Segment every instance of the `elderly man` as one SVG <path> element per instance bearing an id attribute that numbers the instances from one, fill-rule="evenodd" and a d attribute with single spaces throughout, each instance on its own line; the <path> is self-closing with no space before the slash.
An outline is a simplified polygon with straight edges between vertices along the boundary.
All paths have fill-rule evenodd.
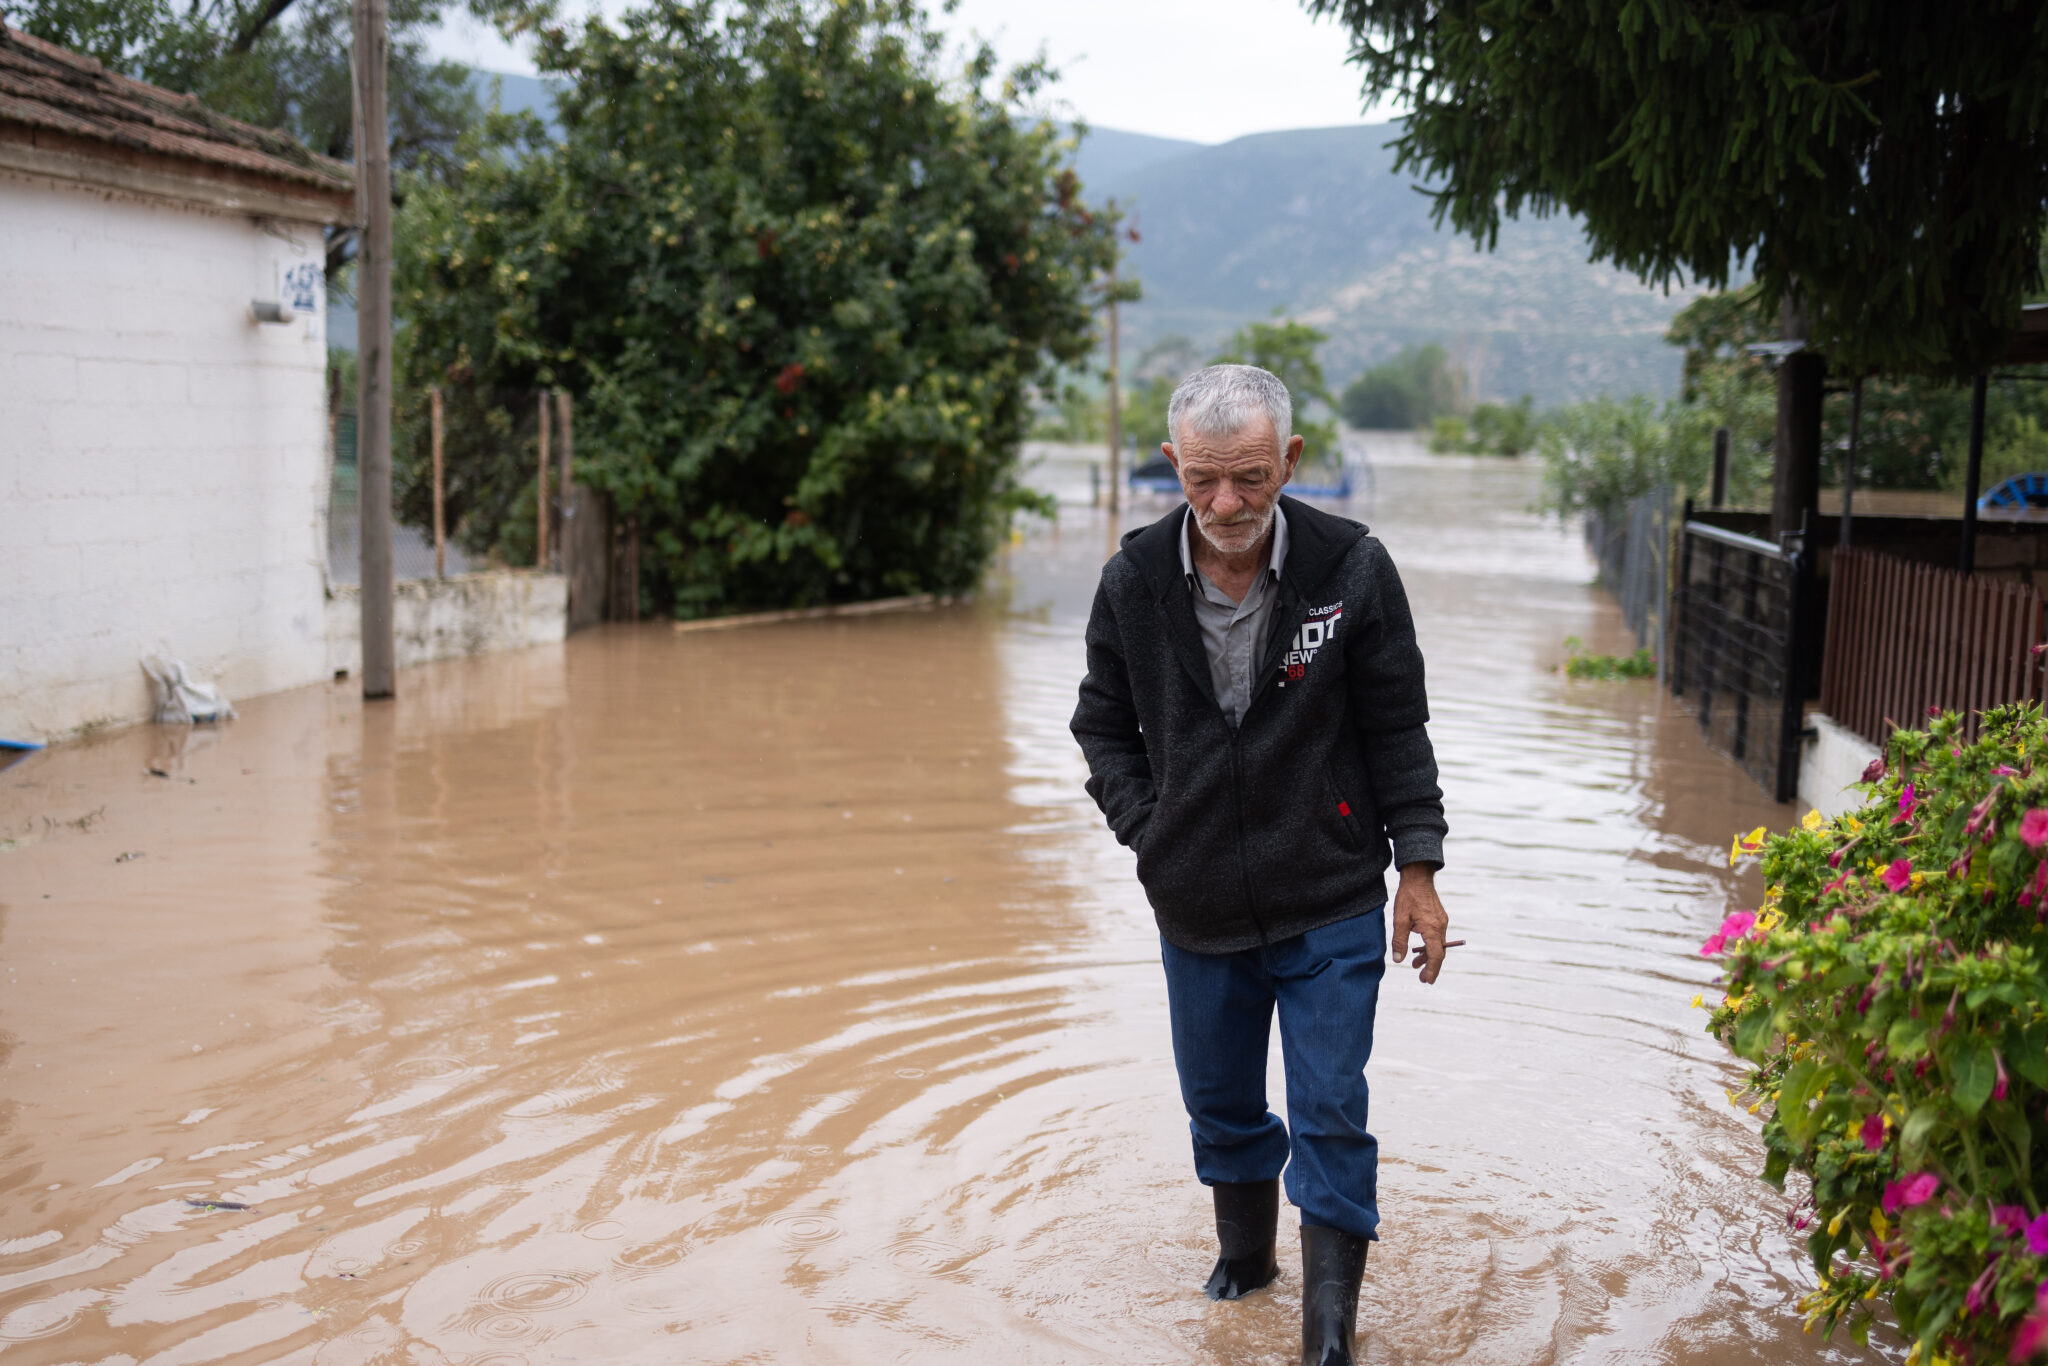
<path id="1" fill-rule="evenodd" d="M 1302 1216 L 1304 1366 L 1348 1363 L 1367 1248 L 1377 1235 L 1377 1143 L 1368 1129 L 1367 1063 L 1385 955 L 1405 959 L 1413 931 L 1421 982 L 1434 982 L 1442 965 L 1447 917 L 1432 884 L 1447 829 L 1427 723 L 1423 666 L 1401 582 L 1383 546 L 1361 526 L 1280 495 L 1302 453 L 1285 384 L 1258 367 L 1218 364 L 1190 375 L 1171 396 L 1164 453 L 1177 470 L 1187 504 L 1128 536 L 1103 570 L 1086 635 L 1088 671 L 1071 726 L 1092 771 L 1087 786 L 1119 840 L 1131 847 L 1161 934 L 1175 1061 L 1192 1134 L 1196 1176 L 1211 1188 L 1221 1255 L 1205 1289 L 1212 1299 L 1234 1299 L 1275 1279 L 1279 1174 Z M 1265 1087 L 1269 1029 L 1278 1006 L 1290 1128 L 1268 1110 Z M 1389 941 L 1385 871 L 1400 870 Z"/>

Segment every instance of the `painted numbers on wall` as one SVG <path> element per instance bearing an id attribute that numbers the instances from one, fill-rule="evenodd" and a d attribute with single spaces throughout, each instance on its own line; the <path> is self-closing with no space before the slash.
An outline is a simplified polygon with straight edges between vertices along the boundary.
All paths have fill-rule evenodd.
<path id="1" fill-rule="evenodd" d="M 316 263 L 308 262 L 292 266 L 283 273 L 282 292 L 287 305 L 295 312 L 308 313 L 317 310 L 324 281 L 321 266 Z"/>

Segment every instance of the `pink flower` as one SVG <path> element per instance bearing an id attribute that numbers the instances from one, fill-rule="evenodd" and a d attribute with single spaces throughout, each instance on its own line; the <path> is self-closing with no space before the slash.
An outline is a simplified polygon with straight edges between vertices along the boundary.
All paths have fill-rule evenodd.
<path id="1" fill-rule="evenodd" d="M 1996 1071 L 1996 1078 L 1992 1098 L 1996 1100 L 2003 1100 L 2007 1097 L 2009 1089 L 2009 1077 L 2003 1063 L 2002 1056 L 1994 1049 L 1994 1060 Z"/>
<path id="2" fill-rule="evenodd" d="M 1894 818 L 1894 824 L 1911 822 L 1917 802 L 1914 784 L 1908 782 L 1903 786 L 1898 803 L 1898 813 Z"/>
<path id="3" fill-rule="evenodd" d="M 1861 1128 L 1861 1138 L 1866 1151 L 1876 1151 L 1882 1147 L 1885 1134 L 1885 1122 L 1881 1113 L 1872 1113 L 1863 1120 Z"/>
<path id="4" fill-rule="evenodd" d="M 1879 780 L 1885 771 L 1885 761 L 1881 755 L 1871 761 L 1862 774 L 1861 781 L 1865 783 L 1873 783 Z"/>
<path id="5" fill-rule="evenodd" d="M 2015 1331 L 2009 1354 L 2009 1361 L 2016 1363 L 2028 1361 L 2037 1353 L 2048 1330 L 2048 1319 L 2035 1315 L 2022 1320 Z"/>
<path id="6" fill-rule="evenodd" d="M 1997 1205 L 1992 1212 L 1992 1222 L 1994 1226 L 2013 1236 L 2023 1235 L 2029 1221 L 2024 1207 L 2016 1205 Z"/>
<path id="7" fill-rule="evenodd" d="M 2030 849 L 2038 849 L 2048 842 L 2048 809 L 2034 808 L 2025 813 L 2022 819 L 2020 831 L 2022 839 Z"/>
<path id="8" fill-rule="evenodd" d="M 1887 1184 L 1880 1203 L 1884 1212 L 1890 1214 L 1922 1204 L 1933 1198 L 1940 1188 L 1940 1180 L 1933 1172 L 1921 1172 Z M 2048 1236 L 2048 1225 L 2044 1225 L 2044 1236 Z M 2032 1225 L 2028 1237 L 2032 1239 Z"/>
<path id="9" fill-rule="evenodd" d="M 1886 868 L 1881 877 L 1886 886 L 1895 893 L 1904 891 L 1910 883 L 1912 872 L 1911 863 L 1904 858 L 1899 858 Z"/>
<path id="10" fill-rule="evenodd" d="M 2024 1233 L 2030 1250 L 2037 1255 L 2048 1255 L 2048 1214 L 2043 1214 L 2032 1221 L 2026 1226 Z"/>
<path id="11" fill-rule="evenodd" d="M 1756 922 L 1756 913 L 1748 910 L 1738 910 L 1726 916 L 1716 932 L 1703 943 L 1699 951 L 1702 956 L 1712 956 L 1721 952 L 1729 945 L 1749 935 Z"/>
<path id="12" fill-rule="evenodd" d="M 1820 890 L 1820 895 L 1828 895 L 1845 889 L 1853 878 L 1853 874 L 1844 874 L 1824 885 Z"/>

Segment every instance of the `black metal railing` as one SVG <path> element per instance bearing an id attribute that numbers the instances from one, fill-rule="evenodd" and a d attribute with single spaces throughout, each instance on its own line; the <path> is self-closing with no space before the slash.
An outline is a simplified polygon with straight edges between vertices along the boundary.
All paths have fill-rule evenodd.
<path id="1" fill-rule="evenodd" d="M 1780 802 L 1791 800 L 1797 788 L 1806 683 L 1802 649 L 1811 599 L 1810 564 L 1798 537 L 1782 546 L 1687 519 L 1682 528 L 1672 606 L 1674 627 L 1667 675 L 1674 694 L 1690 700 L 1709 744 L 1735 760 Z"/>

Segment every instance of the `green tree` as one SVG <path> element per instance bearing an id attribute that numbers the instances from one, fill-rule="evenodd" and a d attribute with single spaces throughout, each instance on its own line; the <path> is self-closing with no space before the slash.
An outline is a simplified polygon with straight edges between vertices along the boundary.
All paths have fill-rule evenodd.
<path id="1" fill-rule="evenodd" d="M 260 126 L 282 129 L 316 152 L 341 160 L 353 160 L 350 0 L 65 0 L 0 0 L 0 17 L 33 35 L 97 59 L 111 70 L 199 98 L 209 108 Z M 457 138 L 479 113 L 468 68 L 428 58 L 425 43 L 454 0 L 389 0 L 388 100 L 394 168 L 402 173 L 445 174 Z M 468 12 L 497 21 L 510 32 L 541 11 L 515 0 L 468 0 Z M 330 231 L 327 270 L 331 282 L 353 249 L 349 232 Z"/>
<path id="2" fill-rule="evenodd" d="M 1224 351 L 1210 363 L 1248 364 L 1270 371 L 1286 385 L 1293 405 L 1295 433 L 1305 438 L 1304 463 L 1336 464 L 1342 462 L 1337 426 L 1332 417 L 1312 418 L 1305 416 L 1312 403 L 1333 414 L 1337 407 L 1316 354 L 1317 348 L 1328 340 L 1328 335 L 1306 324 L 1289 320 L 1277 322 L 1253 322 L 1235 332 Z"/>
<path id="3" fill-rule="evenodd" d="M 559 143 L 499 118 L 467 145 L 461 179 L 415 192 L 403 211 L 396 294 L 409 321 L 398 359 L 411 393 L 442 382 L 465 411 L 528 411 L 535 387 L 562 384 L 576 395 L 578 474 L 641 524 L 644 597 L 682 616 L 973 586 L 1014 509 L 1032 502 L 1015 480 L 1017 447 L 1031 422 L 1030 392 L 1052 392 L 1057 364 L 1079 364 L 1091 350 L 1095 282 L 1109 262 L 1111 224 L 1083 203 L 1053 126 L 1017 117 L 1048 72 L 1033 65 L 997 83 L 992 53 L 980 50 L 962 73 L 944 70 L 944 42 L 908 0 L 849 0 L 825 7 L 788 0 L 699 0 L 542 32 L 540 66 L 565 78 Z M 502 475 L 477 460 L 467 535 L 494 542 L 532 474 Z M 415 422 L 405 456 L 416 501 L 426 454 Z"/>
<path id="4" fill-rule="evenodd" d="M 1466 449 L 1471 453 L 1509 457 L 1519 456 L 1534 447 L 1537 425 L 1532 396 L 1526 394 L 1512 403 L 1486 403 L 1477 405 L 1468 416 L 1468 441 Z"/>
<path id="5" fill-rule="evenodd" d="M 2022 296 L 2040 287 L 2044 188 L 2048 186 L 2048 7 L 2016 0 L 1842 4 L 1819 0 L 1715 0 L 1687 5 L 1608 0 L 1563 7 L 1544 0 L 1305 0 L 1310 12 L 1338 16 L 1350 29 L 1367 101 L 1399 96 L 1412 108 L 1396 141 L 1398 166 L 1432 178 L 1438 217 L 1490 244 L 1504 214 L 1570 212 L 1583 218 L 1594 253 L 1651 280 L 1726 283 L 1738 259 L 1755 273 L 1761 315 L 1772 318 L 1788 295 L 1803 308 L 1813 341 L 1840 371 L 1886 370 L 1971 375 L 1996 358 L 2016 325 Z"/>
<path id="6" fill-rule="evenodd" d="M 1346 422 L 1358 429 L 1410 430 L 1431 425 L 1439 416 L 1455 415 L 1463 405 L 1463 374 L 1451 365 L 1444 347 L 1433 343 L 1406 347 L 1389 360 L 1364 371 L 1345 388 L 1338 406 Z"/>

